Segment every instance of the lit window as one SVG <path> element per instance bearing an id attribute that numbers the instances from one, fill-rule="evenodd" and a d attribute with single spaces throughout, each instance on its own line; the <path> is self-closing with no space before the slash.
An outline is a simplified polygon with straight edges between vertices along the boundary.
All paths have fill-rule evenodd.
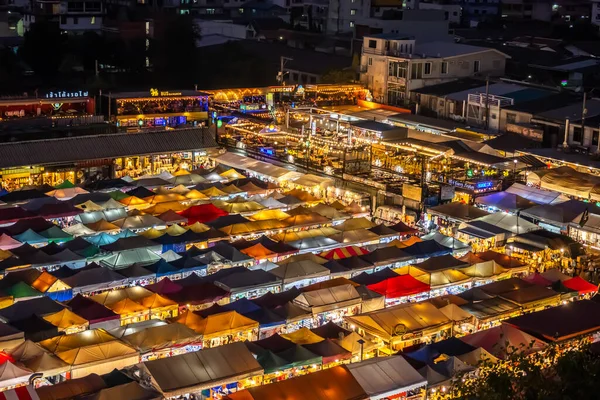
<path id="1" fill-rule="evenodd" d="M 95 24 L 96 20 L 95 21 L 95 16 L 92 16 L 91 19 L 90 24 L 93 25 Z"/>
<path id="2" fill-rule="evenodd" d="M 355 14 L 356 16 L 356 12 L 357 10 L 355 9 L 351 9 L 350 11 L 350 15 L 354 16 Z"/>
<path id="3" fill-rule="evenodd" d="M 355 25 L 354 21 L 350 21 L 349 26 L 351 27 L 349 28 L 354 28 L 355 26 Z"/>

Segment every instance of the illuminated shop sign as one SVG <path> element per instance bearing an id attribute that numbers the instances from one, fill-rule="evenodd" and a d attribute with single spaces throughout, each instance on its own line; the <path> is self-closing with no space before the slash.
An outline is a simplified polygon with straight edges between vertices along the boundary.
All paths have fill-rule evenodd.
<path id="1" fill-rule="evenodd" d="M 160 91 L 159 90 L 155 88 L 151 88 L 150 91 L 151 98 L 152 97 L 165 96 L 180 96 L 183 94 L 180 92 Z"/>
<path id="2" fill-rule="evenodd" d="M 90 96 L 88 91 L 79 91 L 70 92 L 64 91 L 59 91 L 49 92 L 45 94 L 45 98 L 75 98 L 86 97 Z"/>

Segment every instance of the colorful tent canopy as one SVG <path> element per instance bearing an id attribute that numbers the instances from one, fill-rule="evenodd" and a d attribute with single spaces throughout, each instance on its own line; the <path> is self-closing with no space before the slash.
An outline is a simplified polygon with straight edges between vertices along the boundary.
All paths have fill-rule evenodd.
<path id="1" fill-rule="evenodd" d="M 398 298 L 412 295 L 429 291 L 430 289 L 430 285 L 422 282 L 408 274 L 406 274 L 386 279 L 378 283 L 366 286 L 367 288 L 385 296 L 387 299 Z"/>
<path id="2" fill-rule="evenodd" d="M 570 289 L 577 291 L 581 295 L 589 293 L 596 293 L 598 290 L 598 286 L 592 284 L 588 282 L 582 278 L 577 276 L 570 279 L 563 281 L 564 286 Z"/>
<path id="3" fill-rule="evenodd" d="M 334 259 L 336 260 L 350 257 L 364 255 L 369 253 L 365 248 L 354 246 L 347 246 L 345 247 L 333 249 L 329 251 L 321 253 L 320 256 L 329 260 Z"/>
<path id="4" fill-rule="evenodd" d="M 58 328 L 62 331 L 67 330 L 74 327 L 85 327 L 89 326 L 89 321 L 83 318 L 66 308 L 56 313 L 45 316 L 44 319 L 45 320 Z"/>
<path id="5" fill-rule="evenodd" d="M 179 212 L 179 214 L 187 218 L 189 224 L 193 224 L 197 222 L 203 223 L 215 220 L 220 217 L 228 215 L 228 212 L 220 209 L 209 203 L 210 204 L 206 204 L 193 206 L 183 211 Z"/>
<path id="6" fill-rule="evenodd" d="M 546 347 L 546 343 L 508 324 L 500 324 L 502 325 L 462 337 L 459 339 L 475 347 L 479 347 L 483 348 L 497 358 L 503 359 L 509 354 L 511 349 L 528 354 L 542 350 Z"/>

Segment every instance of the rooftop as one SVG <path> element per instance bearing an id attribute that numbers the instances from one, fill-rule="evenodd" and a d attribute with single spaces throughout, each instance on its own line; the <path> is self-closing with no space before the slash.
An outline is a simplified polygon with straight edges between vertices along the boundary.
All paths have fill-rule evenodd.
<path id="1" fill-rule="evenodd" d="M 414 39 L 414 37 L 406 34 L 388 33 L 380 33 L 378 34 L 370 34 L 363 36 L 366 38 L 384 39 L 387 40 L 410 40 Z"/>
<path id="2" fill-rule="evenodd" d="M 417 43 L 414 53 L 417 54 L 421 54 L 425 57 L 447 58 L 489 51 L 495 51 L 506 56 L 508 59 L 510 56 L 495 49 L 487 47 L 483 47 L 454 43 L 443 42 L 427 42 L 421 44 Z"/>

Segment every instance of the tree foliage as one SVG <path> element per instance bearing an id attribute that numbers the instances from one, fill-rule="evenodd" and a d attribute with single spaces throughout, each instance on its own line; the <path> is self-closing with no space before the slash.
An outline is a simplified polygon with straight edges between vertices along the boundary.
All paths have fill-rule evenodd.
<path id="1" fill-rule="evenodd" d="M 455 378 L 452 387 L 445 392 L 437 391 L 432 397 L 438 400 L 456 399 L 471 400 L 590 400 L 600 398 L 600 356 L 585 343 L 581 342 L 567 348 L 556 345 L 551 345 L 543 351 L 531 354 L 512 348 L 506 360 L 496 363 L 484 362 L 476 371 Z"/>
<path id="2" fill-rule="evenodd" d="M 65 49 L 64 45 L 67 39 L 66 35 L 61 33 L 58 25 L 47 21 L 39 21 L 32 25 L 29 31 L 24 34 L 24 42 L 18 53 L 22 58 L 33 70 L 37 74 L 45 79 L 50 79 L 56 76 L 63 61 Z"/>
<path id="3" fill-rule="evenodd" d="M 349 83 L 353 82 L 356 78 L 356 74 L 354 70 L 350 69 L 346 69 L 342 70 L 333 70 L 329 71 L 322 76 L 321 81 L 322 83 L 333 84 L 340 84 Z"/>

